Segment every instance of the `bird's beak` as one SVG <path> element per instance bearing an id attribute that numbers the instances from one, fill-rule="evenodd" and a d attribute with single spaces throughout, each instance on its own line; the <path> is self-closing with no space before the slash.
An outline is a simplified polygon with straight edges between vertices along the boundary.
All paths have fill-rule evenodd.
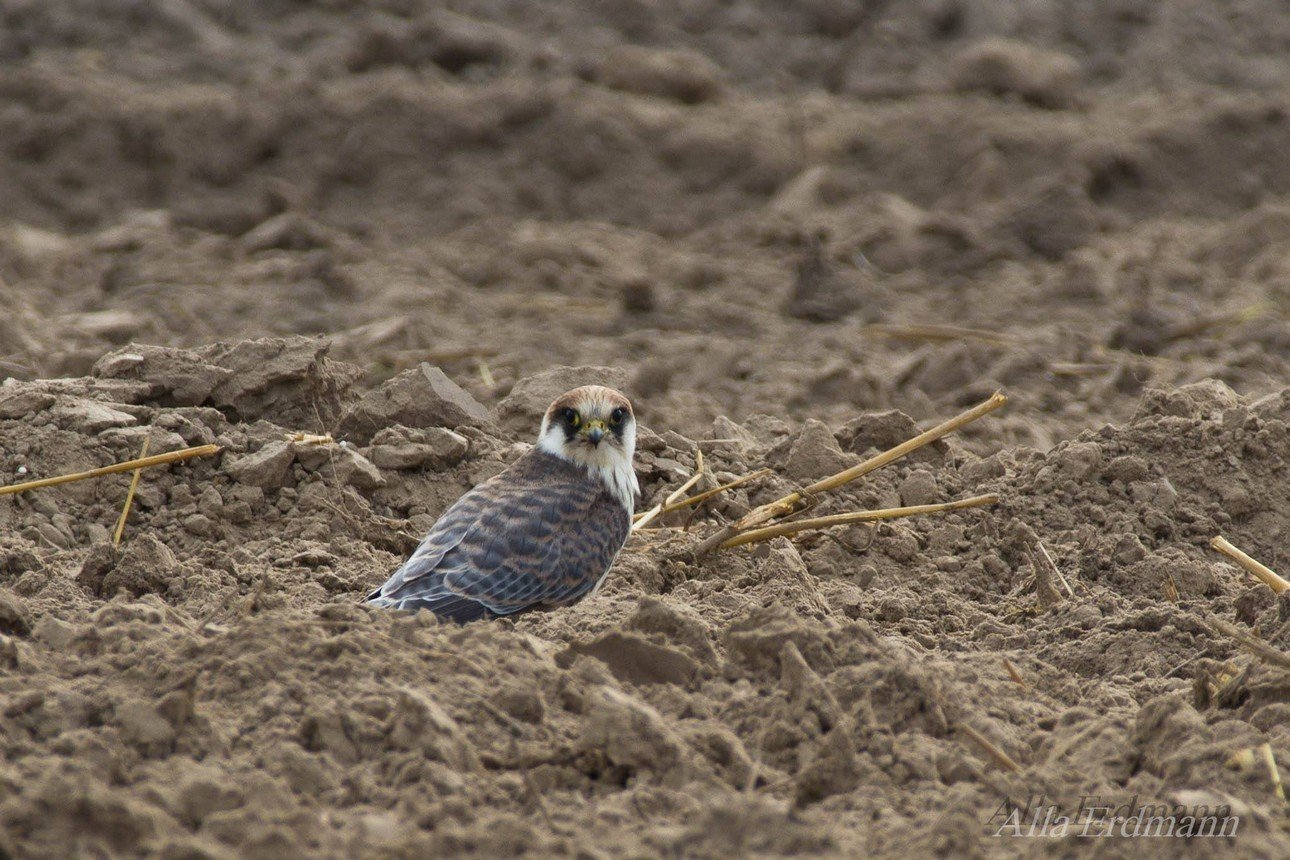
<path id="1" fill-rule="evenodd" d="M 597 445 L 603 439 L 606 434 L 606 428 L 604 422 L 599 420 L 592 420 L 585 423 L 582 431 L 584 436 L 590 441 L 592 445 Z"/>

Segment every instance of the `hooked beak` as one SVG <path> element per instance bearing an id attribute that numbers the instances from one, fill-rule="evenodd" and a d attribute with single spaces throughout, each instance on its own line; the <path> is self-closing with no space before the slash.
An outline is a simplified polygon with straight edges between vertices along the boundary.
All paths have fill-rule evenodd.
<path id="1" fill-rule="evenodd" d="M 606 434 L 605 424 L 601 421 L 596 420 L 594 421 L 589 421 L 584 425 L 583 434 L 593 446 L 598 444 Z"/>

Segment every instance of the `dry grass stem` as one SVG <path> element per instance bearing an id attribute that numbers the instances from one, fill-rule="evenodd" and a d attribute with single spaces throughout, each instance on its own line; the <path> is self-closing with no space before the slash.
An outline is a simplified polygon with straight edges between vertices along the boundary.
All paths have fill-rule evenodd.
<path id="1" fill-rule="evenodd" d="M 743 532 L 721 544 L 722 549 L 794 534 L 807 530 L 826 528 L 833 526 L 869 522 L 997 504 L 998 495 L 989 494 L 945 503 L 876 510 L 850 512 L 784 523 Z"/>
<path id="2" fill-rule="evenodd" d="M 1002 345 L 1012 343 L 1015 339 L 998 332 L 945 325 L 923 324 L 919 325 L 873 324 L 862 328 L 863 333 L 890 337 L 899 339 L 936 341 L 977 340 Z"/>
<path id="3" fill-rule="evenodd" d="M 1266 642 L 1221 619 L 1210 617 L 1207 622 L 1216 631 L 1233 639 L 1253 654 L 1263 660 L 1284 669 L 1290 670 L 1290 655 L 1270 645 Z"/>
<path id="4" fill-rule="evenodd" d="M 630 531 L 635 532 L 644 528 L 660 514 L 664 506 L 662 502 L 637 516 L 631 527 Z"/>
<path id="5" fill-rule="evenodd" d="M 1117 364 L 1129 367 L 1141 366 L 1145 365 L 1156 371 L 1165 372 L 1179 368 L 1182 364 L 1181 360 L 1159 355 L 1149 355 L 1124 349 L 1107 347 L 1103 345 L 1097 345 L 1090 351 L 1096 356 L 1102 356 L 1108 359 L 1114 359 Z"/>
<path id="6" fill-rule="evenodd" d="M 285 440 L 296 444 L 307 445 L 318 445 L 331 444 L 335 442 L 334 438 L 329 434 L 314 434 L 302 432 L 297 432 L 284 435 Z"/>
<path id="7" fill-rule="evenodd" d="M 1290 590 L 1290 582 L 1285 579 L 1263 564 L 1251 557 L 1219 535 L 1210 541 L 1210 546 L 1217 551 L 1227 556 L 1278 594 Z"/>
<path id="8" fill-rule="evenodd" d="M 965 723 L 957 723 L 957 729 L 974 742 L 998 765 L 1004 769 L 1013 772 L 1021 772 L 1021 766 L 1006 753 L 983 735 L 973 728 Z"/>
<path id="9" fill-rule="evenodd" d="M 1265 767 L 1277 798 L 1284 804 L 1287 799 L 1284 785 L 1271 743 L 1266 742 L 1256 747 L 1250 747 L 1241 749 L 1229 756 L 1225 763 L 1227 767 L 1251 774 L 1261 762 Z"/>
<path id="10" fill-rule="evenodd" d="M 1232 754 L 1225 762 L 1228 767 L 1234 769 L 1248 772 L 1254 768 L 1257 762 L 1255 753 L 1257 748 L 1244 748 Z"/>
<path id="11" fill-rule="evenodd" d="M 1069 596 L 1074 597 L 1074 593 L 1069 583 L 1053 560 L 1042 541 L 1037 541 L 1038 547 L 1047 566 L 1060 582 L 1063 587 Z"/>
<path id="12" fill-rule="evenodd" d="M 1115 365 L 1108 363 L 1075 363 L 1057 362 L 1049 365 L 1049 371 L 1058 376 L 1094 376 L 1109 372 L 1115 369 Z"/>
<path id="13" fill-rule="evenodd" d="M 631 527 L 631 531 L 637 531 L 659 516 L 669 504 L 673 503 L 698 482 L 705 475 L 705 470 L 703 454 L 701 449 L 696 449 L 696 465 L 694 473 L 689 479 L 665 498 L 663 502 L 655 506 L 637 517 Z"/>
<path id="14" fill-rule="evenodd" d="M 995 392 L 991 397 L 969 410 L 911 439 L 856 466 L 812 484 L 805 489 L 806 495 L 814 495 L 833 490 L 926 446 L 995 410 L 1006 404 L 1008 398 L 1001 392 Z"/>
<path id="15" fill-rule="evenodd" d="M 1020 686 L 1027 689 L 1031 686 L 1024 679 L 1015 665 L 1005 657 L 1002 661 L 1005 668 L 1008 673 L 1011 680 Z"/>
<path id="16" fill-rule="evenodd" d="M 486 359 L 482 357 L 477 357 L 477 369 L 483 384 L 489 390 L 496 388 L 496 382 L 491 371 L 491 369 Z"/>
<path id="17" fill-rule="evenodd" d="M 796 491 L 776 501 L 759 507 L 735 522 L 724 527 L 695 547 L 695 555 L 702 555 L 723 546 L 738 534 L 794 512 L 805 506 L 813 496 L 831 491 L 909 454 L 947 435 L 1005 405 L 1008 398 L 1001 392 L 995 392 L 991 397 L 971 409 L 932 428 L 862 463 L 819 481 L 801 490 Z"/>
<path id="18" fill-rule="evenodd" d="M 698 504 L 721 493 L 731 490 L 771 474 L 773 470 L 765 467 L 752 473 L 740 477 L 725 484 L 701 492 L 694 495 L 665 504 L 659 514 L 660 516 Z"/>
<path id="19" fill-rule="evenodd" d="M 1260 750 L 1274 788 L 1274 792 L 1283 804 L 1287 800 L 1283 783 L 1271 744 L 1266 742 L 1261 745 Z"/>
<path id="20" fill-rule="evenodd" d="M 1176 581 L 1171 573 L 1166 572 L 1162 585 L 1162 589 L 1167 600 L 1172 603 L 1178 603 L 1180 599 L 1180 593 L 1178 589 Z"/>
<path id="21" fill-rule="evenodd" d="M 1239 672 L 1231 673 L 1226 672 L 1215 676 L 1215 680 L 1221 682 L 1211 692 L 1212 703 L 1217 707 L 1237 707 L 1241 698 L 1248 693 L 1247 684 L 1250 674 L 1257 661 L 1250 661 Z"/>
<path id="22" fill-rule="evenodd" d="M 119 547 L 127 520 L 142 472 L 142 468 L 138 468 L 133 471 L 122 511 L 117 523 L 113 538 L 113 547 Z M 150 437 L 145 437 L 140 453 L 140 458 L 146 457 L 150 442 Z"/>
<path id="23" fill-rule="evenodd" d="M 36 489 L 100 477 L 165 464 L 183 461 L 193 458 L 213 455 L 221 450 L 220 446 L 212 444 L 183 449 L 128 461 L 86 471 L 31 481 L 20 484 L 0 487 L 0 496 L 18 493 Z"/>

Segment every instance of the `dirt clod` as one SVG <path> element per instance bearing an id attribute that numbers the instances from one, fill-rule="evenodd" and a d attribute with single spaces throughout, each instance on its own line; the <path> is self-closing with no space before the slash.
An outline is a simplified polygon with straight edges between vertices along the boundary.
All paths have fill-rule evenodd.
<path id="1" fill-rule="evenodd" d="M 380 429 L 396 424 L 414 427 L 434 427 L 487 426 L 491 421 L 488 411 L 467 392 L 445 375 L 440 368 L 424 363 L 418 367 L 401 373 L 367 394 L 346 410 L 337 427 L 337 435 L 357 444 L 367 444 Z"/>
<path id="2" fill-rule="evenodd" d="M 981 90 L 999 96 L 1014 95 L 1038 105 L 1051 108 L 1062 107 L 1071 101 L 1080 70 L 1078 61 L 1058 51 L 1046 50 L 1011 40 L 995 38 L 968 47 L 953 59 L 952 81 L 959 90 Z"/>

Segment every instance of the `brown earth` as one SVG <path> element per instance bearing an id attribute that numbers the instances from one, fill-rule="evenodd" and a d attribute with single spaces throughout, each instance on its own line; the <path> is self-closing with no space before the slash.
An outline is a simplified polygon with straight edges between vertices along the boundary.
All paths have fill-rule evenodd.
<path id="1" fill-rule="evenodd" d="M 0 856 L 778 856 L 1290 854 L 1290 829 L 1265 767 L 1229 768 L 1231 754 L 1266 743 L 1290 772 L 1290 674 L 1254 661 L 1206 619 L 1233 621 L 1290 651 L 1290 604 L 1207 548 L 1218 533 L 1285 574 L 1290 508 L 1290 20 L 1277 0 L 1238 2 L 679 2 L 373 2 L 23 0 L 0 5 L 0 378 L 0 482 L 13 483 L 192 445 L 218 442 L 221 455 L 144 473 L 120 551 L 109 548 L 128 474 L 0 499 Z M 716 483 L 769 464 L 776 475 L 631 540 L 600 595 L 568 610 L 458 628 L 359 605 L 451 501 L 519 454 L 551 392 L 596 379 L 625 387 L 646 427 L 637 464 L 648 505 L 689 476 L 701 447 Z M 803 536 L 695 560 L 687 550 L 720 522 L 893 444 L 1001 388 L 1011 404 L 959 434 L 819 501 L 819 513 L 1000 493 L 994 508 Z M 1067 808 L 1088 794 L 1113 803 L 1228 805 L 1241 819 L 1236 840 L 1021 839 L 995 836 L 999 804 L 1036 795 Z M 1021 765 L 1006 772 L 968 736 L 974 729 Z M 1031 565 L 1041 541 L 1071 588 Z M 343 445 L 288 442 L 298 433 L 334 433 Z"/>

